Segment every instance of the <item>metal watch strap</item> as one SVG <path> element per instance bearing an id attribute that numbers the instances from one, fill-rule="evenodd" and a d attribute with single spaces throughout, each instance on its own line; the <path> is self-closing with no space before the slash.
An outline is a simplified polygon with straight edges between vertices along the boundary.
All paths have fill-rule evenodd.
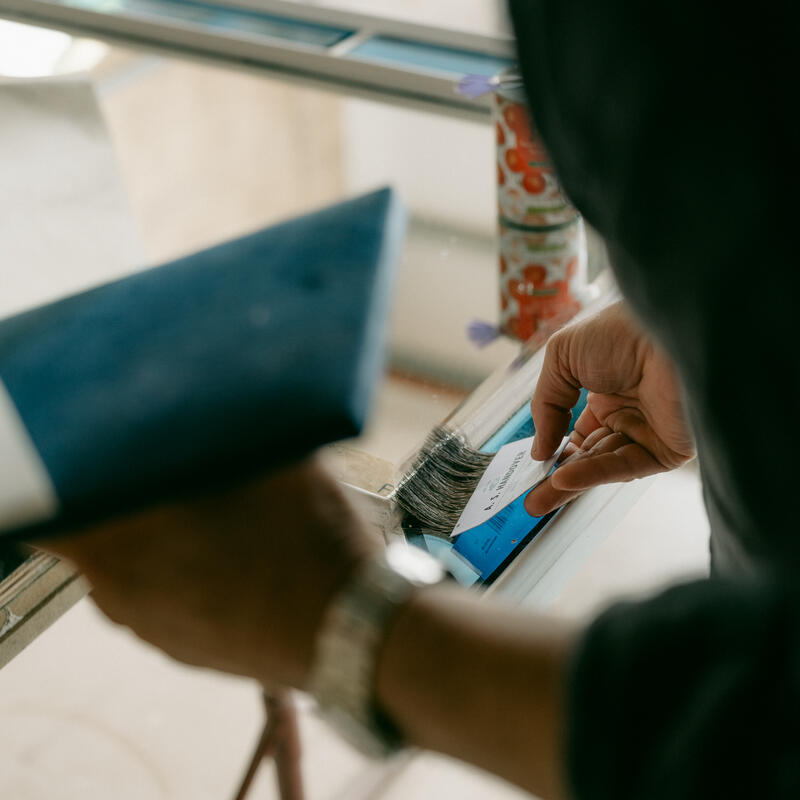
<path id="1" fill-rule="evenodd" d="M 418 587 L 436 583 L 444 578 L 444 572 L 438 562 L 425 552 L 404 543 L 395 543 L 362 566 L 335 598 L 327 611 L 317 638 L 315 660 L 308 688 L 316 698 L 323 714 L 338 731 L 361 751 L 373 757 L 384 757 L 402 748 L 402 737 L 399 731 L 374 703 L 374 689 L 376 660 L 389 623 L 399 608 Z"/>

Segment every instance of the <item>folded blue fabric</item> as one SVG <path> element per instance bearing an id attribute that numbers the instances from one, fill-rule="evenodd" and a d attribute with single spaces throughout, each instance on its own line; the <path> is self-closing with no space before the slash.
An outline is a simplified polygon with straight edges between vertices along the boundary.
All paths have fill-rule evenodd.
<path id="1" fill-rule="evenodd" d="M 49 504 L 18 496 L 15 463 L 0 464 L 0 536 L 50 533 L 281 466 L 328 442 L 359 433 L 380 371 L 393 265 L 402 240 L 403 214 L 392 191 L 385 189 L 19 315 L 0 322 L 0 391 L 5 387 L 5 404 L 0 403 L 0 440 L 26 436 L 54 494 Z"/>

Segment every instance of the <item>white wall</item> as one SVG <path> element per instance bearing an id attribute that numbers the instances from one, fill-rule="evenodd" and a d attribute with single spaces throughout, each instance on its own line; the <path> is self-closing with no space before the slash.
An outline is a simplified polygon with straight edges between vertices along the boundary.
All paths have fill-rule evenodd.
<path id="1" fill-rule="evenodd" d="M 468 342 L 465 329 L 473 318 L 497 322 L 499 299 L 496 229 L 497 210 L 494 126 L 474 123 L 357 100 L 343 100 L 341 113 L 342 173 L 349 194 L 390 183 L 400 191 L 411 217 L 407 247 L 401 270 L 391 330 L 391 356 L 396 366 L 466 386 L 476 385 L 492 370 L 512 357 L 518 345 L 504 338 L 481 352 Z M 594 275 L 605 263 L 596 238 L 590 235 L 590 274 Z"/>

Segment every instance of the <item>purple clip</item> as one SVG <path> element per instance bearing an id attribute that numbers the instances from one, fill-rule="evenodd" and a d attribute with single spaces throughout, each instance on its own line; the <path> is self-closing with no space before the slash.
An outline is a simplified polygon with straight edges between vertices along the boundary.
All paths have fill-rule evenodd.
<path id="1" fill-rule="evenodd" d="M 473 75 L 465 75 L 457 84 L 456 89 L 458 93 L 471 99 L 476 99 L 486 94 L 497 91 L 500 87 L 511 89 L 521 88 L 523 84 L 520 76 L 512 74 L 505 74 L 498 76 Z"/>
<path id="2" fill-rule="evenodd" d="M 495 90 L 499 82 L 496 77 L 480 75 L 467 75 L 460 80 L 457 86 L 457 92 L 472 99 L 476 99 Z"/>
<path id="3" fill-rule="evenodd" d="M 468 337 L 473 344 L 479 348 L 483 348 L 500 337 L 501 333 L 497 326 L 481 320 L 474 320 L 469 323 L 467 331 Z"/>

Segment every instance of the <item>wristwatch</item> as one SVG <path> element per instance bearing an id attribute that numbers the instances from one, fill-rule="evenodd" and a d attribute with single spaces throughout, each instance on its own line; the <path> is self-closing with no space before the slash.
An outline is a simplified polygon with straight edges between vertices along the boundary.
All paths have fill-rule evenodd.
<path id="1" fill-rule="evenodd" d="M 373 757 L 385 757 L 403 748 L 403 739 L 398 729 L 376 704 L 374 698 L 376 660 L 388 627 L 399 608 L 417 588 L 436 584 L 445 579 L 446 574 L 440 563 L 425 551 L 404 542 L 395 542 L 360 567 L 334 599 L 326 612 L 317 640 L 309 687 L 317 701 L 322 715 L 341 735 L 363 753 Z"/>

